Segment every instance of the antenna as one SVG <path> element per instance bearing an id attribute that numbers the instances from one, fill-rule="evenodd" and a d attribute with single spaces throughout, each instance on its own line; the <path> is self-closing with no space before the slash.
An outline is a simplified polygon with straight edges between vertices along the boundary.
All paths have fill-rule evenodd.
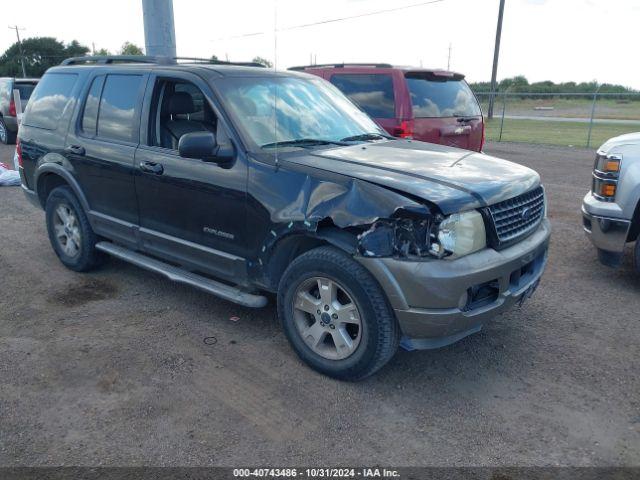
<path id="1" fill-rule="evenodd" d="M 274 154 L 275 156 L 275 165 L 277 170 L 279 165 L 278 152 L 278 136 L 277 103 L 278 88 L 277 79 L 274 82 L 274 134 L 275 150 Z M 274 23 L 273 27 L 274 43 L 274 61 L 273 65 L 274 71 L 277 71 L 278 62 L 277 47 L 277 22 L 278 4 L 278 0 L 274 0 Z"/>

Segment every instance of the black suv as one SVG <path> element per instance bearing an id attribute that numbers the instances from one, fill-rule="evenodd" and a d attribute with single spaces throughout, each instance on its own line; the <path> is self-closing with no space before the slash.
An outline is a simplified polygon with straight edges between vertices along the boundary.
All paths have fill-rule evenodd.
<path id="1" fill-rule="evenodd" d="M 24 192 L 36 204 L 45 209 L 49 238 L 58 257 L 70 270 L 85 271 L 95 267 L 106 253 L 249 307 L 264 307 L 268 292 L 277 293 L 278 314 L 295 352 L 313 368 L 339 379 L 361 379 L 382 367 L 394 354 L 399 344 L 408 349 L 439 348 L 480 330 L 486 319 L 533 294 L 545 266 L 550 233 L 543 190 L 536 172 L 510 162 L 454 148 L 390 137 L 330 83 L 311 75 L 246 66 L 189 64 L 140 56 L 134 63 L 111 57 L 73 58 L 48 71 L 34 92 L 20 128 L 17 152 Z"/>

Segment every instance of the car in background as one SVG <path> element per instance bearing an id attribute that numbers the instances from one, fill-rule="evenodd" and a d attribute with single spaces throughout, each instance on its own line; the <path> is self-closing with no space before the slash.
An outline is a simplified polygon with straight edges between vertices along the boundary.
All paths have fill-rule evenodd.
<path id="1" fill-rule="evenodd" d="M 597 153 L 593 173 L 591 191 L 584 197 L 582 209 L 584 230 L 598 251 L 600 262 L 608 266 L 617 267 L 622 263 L 624 250 L 627 243 L 635 241 L 634 256 L 635 269 L 640 273 L 640 195 L 640 132 L 613 137 L 600 147 Z"/>
<path id="2" fill-rule="evenodd" d="M 18 114 L 23 112 L 33 91 L 39 80 L 32 78 L 20 78 L 4 77 L 0 79 L 0 142 L 6 144 L 11 144 L 15 143 L 18 129 Z M 20 92 L 21 106 L 22 111 L 18 113 L 13 92 L 15 88 Z"/>
<path id="3" fill-rule="evenodd" d="M 302 71 L 322 77 L 337 87 L 390 134 L 402 138 L 408 138 L 480 152 L 484 144 L 485 130 L 482 112 L 477 99 L 466 82 L 462 74 L 441 70 L 407 67 L 395 67 L 389 64 L 326 64 L 290 68 L 296 71 Z"/>

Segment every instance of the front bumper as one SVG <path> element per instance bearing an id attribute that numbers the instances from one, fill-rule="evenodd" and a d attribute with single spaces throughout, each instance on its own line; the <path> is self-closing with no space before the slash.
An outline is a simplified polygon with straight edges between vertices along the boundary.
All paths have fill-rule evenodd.
<path id="1" fill-rule="evenodd" d="M 621 262 L 624 249 L 631 226 L 631 221 L 622 218 L 618 218 L 611 215 L 616 213 L 616 210 L 608 211 L 618 206 L 614 204 L 600 202 L 589 193 L 584 198 L 582 207 L 583 223 L 583 229 L 592 243 L 598 250 L 599 258 L 602 263 L 609 266 L 618 266 Z"/>
<path id="2" fill-rule="evenodd" d="M 522 241 L 506 249 L 499 251 L 488 249 L 454 260 L 437 260 L 422 262 L 403 261 L 389 258 L 380 259 L 360 258 L 360 262 L 376 277 L 387 295 L 403 333 L 403 346 L 408 349 L 438 348 L 452 343 L 481 329 L 484 322 L 531 295 L 537 286 L 546 264 L 550 235 L 550 224 L 545 218 L 536 232 Z"/>

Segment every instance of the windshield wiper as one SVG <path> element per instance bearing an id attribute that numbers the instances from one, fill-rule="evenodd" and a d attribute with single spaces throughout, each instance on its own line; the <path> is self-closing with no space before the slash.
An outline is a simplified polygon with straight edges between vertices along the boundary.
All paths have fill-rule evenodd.
<path id="1" fill-rule="evenodd" d="M 387 136 L 380 133 L 370 132 L 372 133 L 365 133 L 351 136 L 347 137 L 341 139 L 342 142 L 357 141 L 367 141 L 371 140 L 390 139 L 394 139 L 394 137 Z"/>
<path id="2" fill-rule="evenodd" d="M 336 141 L 324 139 L 304 138 L 290 140 L 274 142 L 265 144 L 260 147 L 263 148 L 286 147 L 291 146 L 308 147 L 320 145 L 331 145 L 331 144 L 344 146 L 349 145 L 343 141 Z"/>

